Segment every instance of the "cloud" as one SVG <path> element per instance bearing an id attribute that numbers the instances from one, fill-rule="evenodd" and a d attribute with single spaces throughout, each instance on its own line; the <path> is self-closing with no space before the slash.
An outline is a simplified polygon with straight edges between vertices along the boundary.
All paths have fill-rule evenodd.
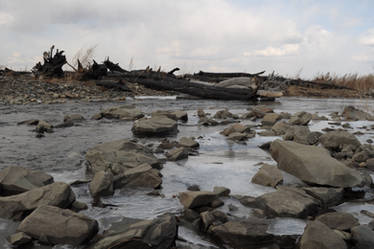
<path id="1" fill-rule="evenodd" d="M 366 46 L 374 47 L 374 29 L 369 29 L 365 34 L 361 36 L 360 41 L 360 43 Z"/>
<path id="2" fill-rule="evenodd" d="M 244 52 L 244 56 L 263 56 L 267 57 L 276 56 L 286 56 L 296 54 L 299 50 L 299 44 L 287 44 L 280 47 L 273 47 L 271 46 L 261 50 L 257 50 L 253 52 Z"/>
<path id="3" fill-rule="evenodd" d="M 0 26 L 2 25 L 6 25 L 12 23 L 14 20 L 13 16 L 11 14 L 4 12 L 0 12 Z"/>

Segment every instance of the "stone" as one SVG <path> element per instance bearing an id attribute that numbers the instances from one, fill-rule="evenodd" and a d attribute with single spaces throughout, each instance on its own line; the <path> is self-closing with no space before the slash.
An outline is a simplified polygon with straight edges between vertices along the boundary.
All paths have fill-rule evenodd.
<path id="1" fill-rule="evenodd" d="M 312 196 L 320 201 L 323 207 L 327 208 L 329 207 L 336 206 L 344 202 L 344 198 L 343 193 L 344 195 L 344 189 L 342 188 L 338 188 L 318 187 L 304 187 L 303 190 L 308 194 Z"/>
<path id="2" fill-rule="evenodd" d="M 113 176 L 112 172 L 108 171 L 100 171 L 96 172 L 92 180 L 89 184 L 89 190 L 92 196 L 95 197 L 106 196 L 111 195 L 114 193 L 113 182 Z"/>
<path id="3" fill-rule="evenodd" d="M 329 153 L 326 149 L 314 146 L 304 145 L 289 141 L 275 140 L 271 145 L 271 154 L 274 160 L 278 162 L 278 168 L 290 174 L 295 176 L 301 180 L 308 183 L 321 185 L 325 185 L 333 187 L 352 187 L 362 185 L 365 181 L 359 172 L 346 166 L 342 163 L 331 157 Z"/>
<path id="4" fill-rule="evenodd" d="M 179 110 L 169 111 L 159 110 L 151 113 L 152 117 L 155 116 L 165 116 L 176 121 L 181 120 L 185 122 L 188 121 L 188 115 L 186 111 Z"/>
<path id="5" fill-rule="evenodd" d="M 125 219 L 117 223 L 112 224 L 111 228 L 103 234 L 102 238 L 89 247 L 89 249 L 106 249 L 110 248 L 133 249 L 170 249 L 174 248 L 175 241 L 177 237 L 178 225 L 175 217 L 170 215 L 165 215 L 153 220 L 145 220 Z"/>
<path id="6" fill-rule="evenodd" d="M 371 170 L 374 170 L 374 158 L 371 158 L 367 160 L 366 163 L 366 167 Z"/>
<path id="7" fill-rule="evenodd" d="M 281 171 L 275 166 L 264 164 L 260 169 L 253 177 L 251 181 L 253 183 L 266 186 L 275 187 L 279 184 L 283 182 L 283 176 Z"/>
<path id="8" fill-rule="evenodd" d="M 132 131 L 134 135 L 141 136 L 163 136 L 169 134 L 176 134 L 178 131 L 177 127 L 177 122 L 174 120 L 164 116 L 153 116 L 155 117 L 147 118 L 143 118 L 138 120 L 134 122 L 132 129 Z"/>
<path id="9" fill-rule="evenodd" d="M 202 230 L 203 232 L 207 232 L 208 231 L 210 226 L 215 226 L 220 225 L 227 222 L 228 220 L 226 214 L 218 210 L 215 210 L 211 211 L 207 211 L 200 213 L 200 215 L 202 223 Z"/>
<path id="10" fill-rule="evenodd" d="M 353 215 L 349 213 L 339 212 L 331 212 L 320 215 L 315 219 L 327 225 L 330 229 L 336 230 L 340 230 L 344 231 L 345 230 L 349 230 L 354 227 L 359 225 L 358 221 Z"/>
<path id="11" fill-rule="evenodd" d="M 156 188 L 160 187 L 162 183 L 162 178 L 160 173 L 159 170 L 152 168 L 149 164 L 145 163 L 133 168 L 128 170 L 123 174 L 117 177 L 116 176 L 115 184 L 115 188 L 130 187 Z"/>
<path id="12" fill-rule="evenodd" d="M 262 118 L 264 117 L 266 113 L 272 113 L 274 112 L 273 109 L 264 105 L 258 105 L 254 107 L 253 106 L 252 111 L 253 113 L 256 118 Z"/>
<path id="13" fill-rule="evenodd" d="M 39 120 L 39 121 L 35 129 L 36 132 L 38 133 L 42 133 L 46 132 L 49 133 L 53 132 L 53 126 L 47 122 L 42 120 Z"/>
<path id="14" fill-rule="evenodd" d="M 286 133 L 290 128 L 292 126 L 287 123 L 283 121 L 279 121 L 277 122 L 273 125 L 271 129 L 275 134 L 276 135 L 278 136 L 286 134 Z"/>
<path id="15" fill-rule="evenodd" d="M 127 170 L 138 166 L 142 164 L 146 163 L 150 165 L 154 168 L 161 168 L 161 163 L 153 154 L 149 149 L 142 145 L 136 143 L 126 139 L 118 140 L 101 144 L 98 145 L 88 150 L 86 154 L 86 159 L 88 163 L 88 167 L 89 171 L 95 173 L 99 171 L 105 171 L 110 170 L 114 176 L 122 174 Z"/>
<path id="16" fill-rule="evenodd" d="M 102 117 L 109 119 L 131 120 L 136 120 L 144 117 L 144 114 L 139 110 L 131 106 L 118 106 L 120 107 L 115 107 L 104 110 L 100 113 Z"/>
<path id="17" fill-rule="evenodd" d="M 197 116 L 200 118 L 202 118 L 206 117 L 206 114 L 203 109 L 198 109 L 197 112 Z"/>
<path id="18" fill-rule="evenodd" d="M 189 191 L 187 192 L 183 192 L 179 193 L 179 199 L 182 205 L 187 209 L 192 209 L 201 207 L 206 206 L 210 206 L 211 204 L 217 197 L 216 193 L 212 192 L 204 191 Z"/>
<path id="19" fill-rule="evenodd" d="M 80 114 L 72 114 L 68 115 L 65 115 L 64 118 L 63 122 L 65 123 L 68 122 L 78 122 L 83 121 L 86 119 Z"/>
<path id="20" fill-rule="evenodd" d="M 319 116 L 318 113 L 314 113 L 313 115 L 312 113 L 312 120 L 319 121 L 324 120 L 325 121 L 329 119 L 325 116 Z"/>
<path id="21" fill-rule="evenodd" d="M 231 125 L 223 130 L 221 133 L 222 135 L 227 136 L 228 136 L 233 133 L 243 133 L 250 132 L 250 126 L 245 125 L 238 123 Z"/>
<path id="22" fill-rule="evenodd" d="M 333 131 L 325 133 L 319 139 L 322 145 L 327 149 L 331 151 L 341 151 L 346 147 L 350 147 L 355 151 L 361 144 L 357 138 L 352 134 L 346 131 Z"/>
<path id="23" fill-rule="evenodd" d="M 343 117 L 347 120 L 351 120 L 355 121 L 360 120 L 365 120 L 374 121 L 374 116 L 368 113 L 358 109 L 353 106 L 346 106 L 343 111 L 342 114 Z"/>
<path id="24" fill-rule="evenodd" d="M 58 208 L 53 206 L 44 205 L 39 207 L 22 221 L 17 230 L 25 233 L 33 238 L 45 243 L 52 244 L 61 244 L 80 245 L 90 240 L 98 231 L 98 222 L 82 214 L 76 213 L 70 210 Z"/>
<path id="25" fill-rule="evenodd" d="M 264 194 L 256 198 L 256 203 L 259 208 L 263 209 L 268 217 L 290 217 L 305 218 L 316 213 L 319 209 L 319 201 L 314 198 L 301 189 L 294 188 L 290 187 L 281 187 L 283 188 L 278 188 L 278 190 L 274 192 Z"/>
<path id="26" fill-rule="evenodd" d="M 166 153 L 166 156 L 169 161 L 175 161 L 182 160 L 188 158 L 189 150 L 184 147 L 178 147 L 180 148 L 175 148 L 171 150 Z"/>
<path id="27" fill-rule="evenodd" d="M 12 195 L 22 193 L 30 190 L 36 188 L 44 186 L 53 183 L 53 177 L 45 173 L 40 171 L 36 171 L 21 167 L 17 166 L 12 166 L 4 169 L 0 172 L 0 187 L 2 190 L 2 195 Z"/>
<path id="28" fill-rule="evenodd" d="M 22 232 L 17 232 L 17 233 L 10 235 L 8 239 L 9 242 L 12 246 L 16 247 L 30 243 L 32 240 L 32 238 L 26 234 Z"/>
<path id="29" fill-rule="evenodd" d="M 268 113 L 263 117 L 262 124 L 264 126 L 273 126 L 277 121 L 281 119 L 281 115 L 277 113 Z"/>
<path id="30" fill-rule="evenodd" d="M 16 195 L 9 196 L 5 197 L 0 197 L 0 217 L 2 218 L 18 220 L 23 218 L 27 214 L 39 207 L 43 205 L 47 205 L 56 206 L 62 208 L 66 208 L 70 206 L 75 201 L 75 197 L 74 193 L 68 184 L 57 182 L 46 186 L 38 188 L 33 189 L 29 191 Z"/>
<path id="31" fill-rule="evenodd" d="M 222 196 L 229 196 L 231 191 L 230 189 L 222 186 L 215 186 L 213 190 L 213 191 L 216 195 L 221 197 Z"/>
<path id="32" fill-rule="evenodd" d="M 269 221 L 265 219 L 261 219 L 253 217 L 242 220 L 234 221 L 229 221 L 221 225 L 213 226 L 210 227 L 210 230 L 213 236 L 218 239 L 222 243 L 228 245 L 233 248 L 238 248 L 245 249 L 265 247 L 274 243 L 275 241 L 275 237 L 267 232 L 269 225 Z"/>
<path id="33" fill-rule="evenodd" d="M 228 137 L 229 140 L 236 141 L 246 141 L 248 139 L 248 135 L 244 133 L 234 132 L 235 133 L 231 133 Z"/>
<path id="34" fill-rule="evenodd" d="M 198 148 L 199 146 L 199 144 L 194 138 L 190 137 L 182 137 L 178 142 L 179 145 L 183 147 L 192 148 Z"/>
<path id="35" fill-rule="evenodd" d="M 370 249 L 374 248 L 374 231 L 367 225 L 359 225 L 361 226 L 357 226 L 351 229 L 352 239 L 355 243 L 355 248 L 358 249 Z"/>
<path id="36" fill-rule="evenodd" d="M 39 120 L 35 119 L 31 119 L 29 120 L 25 120 L 17 123 L 17 125 L 27 125 L 31 126 L 36 125 L 39 123 Z"/>
<path id="37" fill-rule="evenodd" d="M 312 118 L 312 114 L 305 112 L 298 112 L 291 116 L 291 118 L 289 120 L 289 124 L 294 125 L 308 125 Z"/>
<path id="38" fill-rule="evenodd" d="M 217 111 L 215 115 L 214 114 L 213 118 L 220 119 L 236 119 L 240 118 L 237 116 L 239 115 L 233 114 L 232 113 L 227 110 L 229 109 L 225 109 L 223 110 Z"/>
<path id="39" fill-rule="evenodd" d="M 343 239 L 336 233 L 323 223 L 319 221 L 312 221 L 308 222 L 300 241 L 300 249 L 333 249 L 331 248 L 338 249 L 347 249 L 347 246 Z"/>

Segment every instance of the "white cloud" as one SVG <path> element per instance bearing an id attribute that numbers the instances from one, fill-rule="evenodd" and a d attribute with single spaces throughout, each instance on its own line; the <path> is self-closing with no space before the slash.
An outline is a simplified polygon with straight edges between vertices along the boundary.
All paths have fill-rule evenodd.
<path id="1" fill-rule="evenodd" d="M 374 46 L 374 29 L 370 29 L 365 33 L 367 34 L 362 35 L 360 39 L 360 43 L 367 46 Z"/>
<path id="2" fill-rule="evenodd" d="M 246 52 L 245 51 L 244 56 L 263 56 L 267 57 L 276 56 L 285 56 L 292 55 L 296 54 L 299 50 L 300 47 L 299 44 L 287 44 L 280 47 L 273 47 L 271 46 L 264 49 L 258 50 L 253 51 L 255 52 Z"/>
<path id="3" fill-rule="evenodd" d="M 14 18 L 11 14 L 4 12 L 0 12 L 0 25 L 4 25 L 9 24 L 13 22 Z"/>

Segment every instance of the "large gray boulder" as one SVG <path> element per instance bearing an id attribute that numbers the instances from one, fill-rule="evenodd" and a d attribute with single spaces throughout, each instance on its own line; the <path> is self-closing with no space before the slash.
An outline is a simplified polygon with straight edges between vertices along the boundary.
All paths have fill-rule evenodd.
<path id="1" fill-rule="evenodd" d="M 111 228 L 103 234 L 103 238 L 98 241 L 89 247 L 89 249 L 106 249 L 110 248 L 133 249 L 169 249 L 174 248 L 178 228 L 176 218 L 170 215 L 166 215 L 152 220 L 143 220 L 125 219 L 120 222 L 112 224 Z"/>
<path id="2" fill-rule="evenodd" d="M 162 136 L 170 134 L 175 134 L 179 131 L 178 130 L 177 122 L 174 120 L 162 115 L 158 116 L 153 116 L 150 118 L 143 118 L 138 120 L 134 122 L 132 129 L 132 131 L 134 135 L 141 136 Z"/>
<path id="3" fill-rule="evenodd" d="M 98 222 L 82 214 L 75 213 L 73 211 L 52 206 L 45 205 L 39 207 L 23 220 L 17 230 L 25 233 L 35 239 L 48 244 L 62 244 L 79 245 L 91 239 L 98 231 Z"/>
<path id="4" fill-rule="evenodd" d="M 343 239 L 336 233 L 323 223 L 319 221 L 313 221 L 308 223 L 301 238 L 300 243 L 300 249 L 333 249 L 331 248 L 338 249 L 347 249 L 347 246 Z"/>
<path id="5" fill-rule="evenodd" d="M 204 206 L 210 206 L 213 201 L 217 199 L 217 194 L 213 192 L 205 191 L 186 191 L 188 192 L 183 192 L 179 193 L 179 199 L 181 203 L 186 209 L 190 209 L 197 208 Z"/>
<path id="6" fill-rule="evenodd" d="M 0 189 L 2 189 L 2 195 L 10 195 L 22 193 L 30 190 L 36 188 L 44 186 L 53 183 L 53 177 L 45 173 L 40 171 L 36 171 L 17 166 L 12 166 L 6 168 L 0 172 Z"/>
<path id="7" fill-rule="evenodd" d="M 349 168 L 342 163 L 331 157 L 329 153 L 326 149 L 319 147 L 299 144 L 294 142 L 288 141 L 275 140 L 271 145 L 270 149 L 272 157 L 278 162 L 278 167 L 283 170 L 307 183 L 337 187 L 352 187 L 364 184 L 364 180 L 359 172 L 351 168 Z"/>
<path id="8" fill-rule="evenodd" d="M 38 188 L 33 189 L 29 191 L 16 195 L 9 196 L 5 197 L 0 197 L 0 218 L 13 219 L 18 220 L 23 218 L 25 214 L 27 214 L 39 207 L 45 205 L 56 206 L 62 208 L 66 208 L 70 206 L 75 200 L 75 195 L 69 185 L 64 183 L 57 182 L 46 186 Z"/>
<path id="9" fill-rule="evenodd" d="M 134 168 L 142 164 L 147 163 L 154 168 L 160 168 L 161 164 L 159 160 L 155 157 L 151 151 L 142 145 L 136 143 L 126 139 L 103 143 L 88 150 L 86 154 L 86 158 L 88 162 L 89 166 L 89 170 L 94 173 L 100 171 L 104 171 L 109 170 L 115 175 L 121 174 L 125 172 L 129 169 Z"/>
<path id="10" fill-rule="evenodd" d="M 322 135 L 319 139 L 322 145 L 327 149 L 331 151 L 340 151 L 347 148 L 348 147 L 352 149 L 354 151 L 358 148 L 359 148 L 361 144 L 357 138 L 352 134 L 346 131 L 332 131 L 326 133 Z"/>
<path id="11" fill-rule="evenodd" d="M 264 247 L 272 245 L 275 241 L 275 237 L 267 232 L 269 225 L 269 221 L 265 219 L 260 219 L 251 217 L 245 220 L 235 221 L 229 221 L 221 225 L 215 226 L 211 226 L 210 229 L 211 232 L 214 237 L 223 244 L 228 245 L 233 248 L 247 249 L 258 248 Z"/>
<path id="12" fill-rule="evenodd" d="M 145 116 L 144 115 L 140 110 L 135 108 L 131 106 L 118 106 L 120 107 L 115 107 L 104 110 L 100 113 L 100 116 L 106 118 L 111 119 L 130 120 L 136 120 L 141 118 Z"/>
<path id="13" fill-rule="evenodd" d="M 320 206 L 320 202 L 316 199 L 309 195 L 304 191 L 300 189 L 288 187 L 283 187 L 274 192 L 264 194 L 256 198 L 256 205 L 260 208 L 264 210 L 266 215 L 270 217 L 293 217 L 304 218 L 310 215 L 314 214 L 318 211 Z"/>

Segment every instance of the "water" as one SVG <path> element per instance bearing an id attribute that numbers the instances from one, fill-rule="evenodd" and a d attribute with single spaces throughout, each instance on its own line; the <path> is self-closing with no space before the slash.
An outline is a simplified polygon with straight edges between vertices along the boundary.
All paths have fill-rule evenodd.
<path id="1" fill-rule="evenodd" d="M 86 184 L 73 188 L 79 200 L 88 204 L 90 208 L 83 213 L 98 220 L 102 231 L 108 228 L 112 222 L 118 221 L 124 216 L 136 218 L 153 218 L 164 213 L 178 213 L 183 209 L 175 195 L 196 183 L 203 190 L 212 190 L 214 186 L 224 186 L 231 189 L 232 194 L 257 196 L 275 189 L 254 184 L 249 181 L 259 169 L 258 162 L 275 163 L 267 153 L 258 148 L 258 145 L 277 138 L 256 136 L 245 144 L 239 144 L 228 141 L 219 133 L 227 126 L 205 127 L 197 125 L 196 109 L 201 108 L 213 115 L 216 111 L 228 108 L 231 112 L 239 114 L 246 113 L 251 104 L 235 101 L 193 100 L 170 98 L 159 99 L 145 97 L 126 100 L 125 104 L 133 104 L 146 113 L 158 110 L 182 109 L 188 111 L 189 121 L 179 125 L 179 132 L 175 139 L 185 136 L 199 137 L 200 148 L 198 156 L 190 156 L 188 160 L 176 162 L 167 162 L 161 172 L 163 176 L 162 193 L 164 197 L 146 195 L 149 190 L 129 189 L 117 190 L 114 196 L 102 200 L 106 203 L 117 205 L 116 207 L 102 209 L 90 206 L 91 200 Z M 90 120 L 91 116 L 103 109 L 120 105 L 119 103 L 103 102 L 88 103 L 84 102 L 69 102 L 62 104 L 46 105 L 0 106 L 0 169 L 13 165 L 18 165 L 47 172 L 54 176 L 55 181 L 71 182 L 85 179 L 85 154 L 88 149 L 99 143 L 120 139 L 133 137 L 131 132 L 132 122 L 112 120 Z M 287 112 L 294 113 L 302 110 L 327 116 L 332 112 L 341 112 L 346 105 L 353 105 L 362 108 L 374 105 L 374 101 L 345 99 L 283 98 L 276 102 L 267 104 L 277 112 Z M 88 120 L 77 126 L 56 130 L 41 139 L 36 138 L 32 127 L 23 125 L 17 126 L 17 122 L 29 119 L 42 119 L 54 124 L 61 123 L 65 114 L 80 113 Z M 276 234 L 302 234 L 305 225 L 304 221 L 283 218 L 274 220 L 270 230 Z M 231 215 L 241 217 L 251 216 L 251 210 L 233 199 L 227 199 L 223 210 L 231 204 L 240 208 Z M 367 132 L 359 127 L 374 124 L 374 122 L 360 121 L 350 123 L 354 129 L 366 132 L 365 136 L 358 136 L 361 142 L 373 137 L 372 131 Z M 185 229 L 180 229 L 180 235 L 197 244 L 206 245 Z M 317 130 L 330 126 L 327 121 L 316 121 L 311 123 L 310 130 Z M 139 139 L 140 143 L 158 143 L 161 139 Z M 10 231 L 15 228 L 13 223 L 2 222 L 0 227 L 5 226 Z M 290 176 L 286 174 L 285 183 L 296 181 Z M 0 242 L 7 236 L 0 232 Z M 244 123 L 257 124 L 245 120 Z"/>

